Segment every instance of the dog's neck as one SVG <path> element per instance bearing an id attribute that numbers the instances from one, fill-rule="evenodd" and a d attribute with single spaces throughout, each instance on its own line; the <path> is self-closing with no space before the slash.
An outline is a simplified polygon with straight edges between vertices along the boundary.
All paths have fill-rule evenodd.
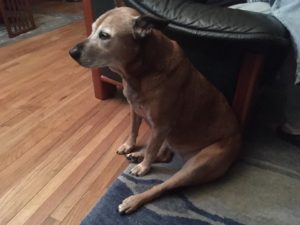
<path id="1" fill-rule="evenodd" d="M 160 79 L 164 79 L 163 76 L 167 75 L 166 72 L 172 70 L 172 68 L 165 68 L 166 65 L 176 65 L 176 62 L 169 63 L 168 61 L 172 60 L 174 53 L 174 42 L 169 39 L 159 31 L 154 30 L 152 34 L 144 39 L 140 40 L 140 46 L 139 50 L 135 56 L 130 59 L 131 60 L 122 65 L 115 66 L 111 66 L 110 69 L 120 74 L 123 79 L 129 86 L 137 91 L 140 89 L 141 83 L 146 77 L 156 77 L 157 82 L 160 82 Z"/>

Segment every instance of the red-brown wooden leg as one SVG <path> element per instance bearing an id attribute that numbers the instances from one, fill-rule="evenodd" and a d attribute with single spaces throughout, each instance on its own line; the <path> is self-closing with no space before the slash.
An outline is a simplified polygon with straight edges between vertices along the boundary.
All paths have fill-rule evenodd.
<path id="1" fill-rule="evenodd" d="M 261 72 L 264 60 L 264 56 L 259 54 L 247 53 L 244 58 L 240 71 L 238 78 L 235 94 L 232 107 L 236 114 L 240 122 L 242 128 L 244 127 L 247 121 L 249 114 L 250 109 L 253 101 L 254 94 Z"/>
<path id="2" fill-rule="evenodd" d="M 101 80 L 101 73 L 99 69 L 92 69 L 92 76 L 94 89 L 95 97 L 99 99 L 104 100 L 114 96 L 116 88 L 116 86 L 108 83 Z"/>

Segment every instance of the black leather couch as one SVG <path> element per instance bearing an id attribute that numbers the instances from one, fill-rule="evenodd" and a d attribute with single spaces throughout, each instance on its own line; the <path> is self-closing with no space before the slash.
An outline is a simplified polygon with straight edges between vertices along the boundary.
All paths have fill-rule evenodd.
<path id="1" fill-rule="evenodd" d="M 197 69 L 203 73 L 208 79 L 220 89 L 232 104 L 243 124 L 246 120 L 257 81 L 262 70 L 265 78 L 271 79 L 283 60 L 287 49 L 290 43 L 288 30 L 273 16 L 227 8 L 227 6 L 245 1 L 241 0 L 124 0 L 117 3 L 135 8 L 143 14 L 166 19 L 170 21 L 169 25 L 164 32 L 171 38 L 178 42 Z M 93 17 L 96 18 L 105 11 L 115 6 L 114 1 L 101 1 L 91 0 L 93 11 Z M 120 78 L 107 69 L 103 69 L 101 73 L 113 80 L 119 80 Z"/>

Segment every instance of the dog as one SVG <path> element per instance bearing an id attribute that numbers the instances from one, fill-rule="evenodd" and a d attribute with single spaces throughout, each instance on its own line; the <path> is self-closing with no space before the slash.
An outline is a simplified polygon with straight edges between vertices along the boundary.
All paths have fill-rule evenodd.
<path id="1" fill-rule="evenodd" d="M 118 211 L 123 214 L 128 214 L 170 190 L 191 185 L 201 184 L 212 181 L 224 175 L 239 153 L 241 135 L 238 122 L 231 108 L 222 94 L 211 84 L 206 79 L 202 74 L 193 67 L 178 44 L 164 35 L 160 30 L 167 26 L 168 21 L 142 15 L 132 8 L 124 7 L 119 7 L 106 12 L 93 23 L 91 34 L 87 39 L 70 49 L 70 55 L 81 65 L 88 68 L 107 66 L 122 77 L 123 92 L 130 106 L 131 114 L 131 132 L 126 142 L 118 148 L 117 153 L 125 155 L 128 159 L 137 163 L 130 171 L 131 175 L 140 176 L 147 174 L 153 162 L 169 162 L 172 158 L 174 152 L 181 156 L 184 162 L 182 168 L 167 180 L 142 193 L 133 195 L 125 199 L 118 207 Z M 139 128 L 143 119 L 151 128 L 151 134 L 147 145 L 143 151 L 134 152 Z"/>

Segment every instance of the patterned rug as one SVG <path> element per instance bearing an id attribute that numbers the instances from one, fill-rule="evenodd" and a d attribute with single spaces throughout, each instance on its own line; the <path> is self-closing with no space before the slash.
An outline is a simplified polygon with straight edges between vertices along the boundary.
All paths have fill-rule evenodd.
<path id="1" fill-rule="evenodd" d="M 176 157 L 170 164 L 155 164 L 149 175 L 137 178 L 128 174 L 131 164 L 118 178 L 112 185 L 104 196 L 96 205 L 82 222 L 81 225 L 115 225 L 119 224 L 128 225 L 188 225 L 217 224 L 236 225 L 240 224 L 263 225 L 300 225 L 300 149 L 279 139 L 274 132 L 274 121 L 279 121 L 278 114 L 269 112 L 278 112 L 277 104 L 281 98 L 275 98 L 272 92 L 266 95 L 262 95 L 254 113 L 256 117 L 247 131 L 241 157 L 233 166 L 225 177 L 213 183 L 174 191 L 146 205 L 136 212 L 130 215 L 119 215 L 116 208 L 126 197 L 143 191 L 171 176 L 181 165 L 181 160 Z M 273 96 L 273 102 L 267 95 Z"/>
<path id="2" fill-rule="evenodd" d="M 164 180 L 176 171 L 179 163 L 176 160 L 169 164 L 158 164 L 154 166 L 152 173 L 142 178 L 138 178 L 128 175 L 127 170 L 115 181 L 104 196 L 97 204 L 87 217 L 82 221 L 81 225 L 115 225 L 119 224 L 128 225 L 201 225 L 215 224 L 236 225 L 245 224 L 298 225 L 300 220 L 300 198 L 299 193 L 300 187 L 299 174 L 273 165 L 262 164 L 255 162 L 244 161 L 242 160 L 235 164 L 228 174 L 219 181 L 206 185 L 179 190 L 168 194 L 157 200 L 143 207 L 138 211 L 130 215 L 120 215 L 117 211 L 117 207 L 123 199 L 135 193 L 139 193 Z"/>

